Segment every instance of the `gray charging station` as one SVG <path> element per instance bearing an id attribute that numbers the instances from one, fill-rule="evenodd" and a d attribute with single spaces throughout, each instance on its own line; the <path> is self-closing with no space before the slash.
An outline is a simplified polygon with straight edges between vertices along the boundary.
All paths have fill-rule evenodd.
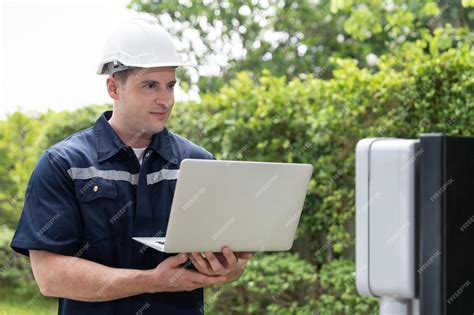
<path id="1" fill-rule="evenodd" d="M 424 134 L 418 139 L 370 138 L 359 141 L 356 150 L 356 286 L 360 294 L 380 298 L 380 315 L 443 315 L 474 314 L 474 138 L 447 136 L 443 134 Z"/>

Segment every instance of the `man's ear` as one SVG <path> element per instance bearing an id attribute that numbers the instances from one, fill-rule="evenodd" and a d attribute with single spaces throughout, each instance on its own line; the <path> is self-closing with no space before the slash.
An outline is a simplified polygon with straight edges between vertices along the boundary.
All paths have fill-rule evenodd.
<path id="1" fill-rule="evenodd" d="M 106 81 L 107 91 L 110 97 L 114 100 L 119 100 L 119 93 L 118 95 L 119 84 L 118 80 L 111 76 L 109 76 Z"/>

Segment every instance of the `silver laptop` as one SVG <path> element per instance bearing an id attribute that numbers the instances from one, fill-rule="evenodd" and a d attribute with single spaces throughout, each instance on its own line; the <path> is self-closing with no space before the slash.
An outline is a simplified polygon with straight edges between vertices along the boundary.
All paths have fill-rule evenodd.
<path id="1" fill-rule="evenodd" d="M 168 253 L 195 252 L 220 252 L 225 244 L 235 251 L 286 251 L 291 249 L 303 206 L 313 168 L 311 164 L 277 163 L 212 160 L 186 159 L 182 161 L 171 209 L 170 217 L 165 237 L 134 237 L 133 239 L 157 250 Z"/>

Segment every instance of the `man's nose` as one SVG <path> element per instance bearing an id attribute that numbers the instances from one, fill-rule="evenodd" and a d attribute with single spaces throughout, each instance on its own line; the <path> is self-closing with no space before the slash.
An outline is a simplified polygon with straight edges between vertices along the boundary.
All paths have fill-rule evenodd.
<path id="1" fill-rule="evenodd" d="M 166 95 L 158 95 L 155 99 L 155 104 L 165 108 L 168 109 L 171 107 L 174 101 L 174 98 L 172 94 L 166 93 Z"/>

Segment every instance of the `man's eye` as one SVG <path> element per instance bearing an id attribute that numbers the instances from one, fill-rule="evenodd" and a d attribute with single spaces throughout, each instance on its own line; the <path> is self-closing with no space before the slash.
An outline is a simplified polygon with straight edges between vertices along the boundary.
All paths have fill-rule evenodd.
<path id="1" fill-rule="evenodd" d="M 144 87 L 148 89 L 152 89 L 156 87 L 156 84 L 152 83 L 148 83 L 150 84 L 145 84 Z"/>

